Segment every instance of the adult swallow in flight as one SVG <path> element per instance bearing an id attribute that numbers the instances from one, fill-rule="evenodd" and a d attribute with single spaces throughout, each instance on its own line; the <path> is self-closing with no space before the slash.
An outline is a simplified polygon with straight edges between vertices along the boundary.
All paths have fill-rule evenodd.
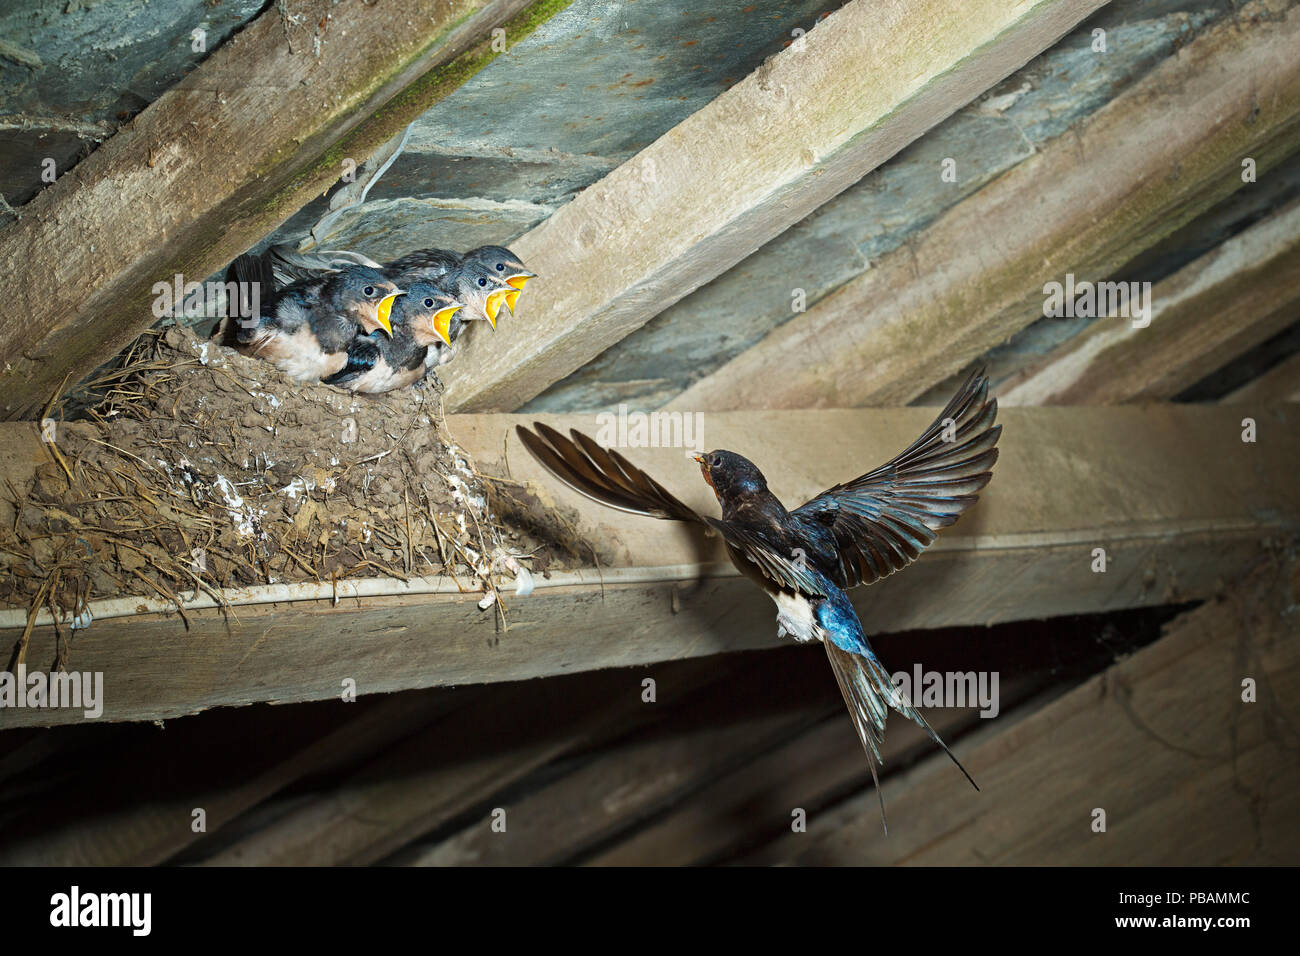
<path id="1" fill-rule="evenodd" d="M 699 515 L 616 451 L 604 449 L 586 435 L 571 430 L 571 439 L 538 422 L 535 433 L 517 426 L 523 444 L 553 475 L 580 493 L 610 507 L 638 514 L 702 524 L 723 536 L 731 562 L 771 597 L 778 608 L 778 634 L 822 642 L 864 750 L 879 793 L 878 770 L 888 707 L 921 726 L 976 785 L 921 714 L 897 688 L 869 644 L 845 589 L 872 583 L 910 564 L 972 505 L 991 478 L 1001 427 L 996 425 L 997 400 L 988 398 L 988 380 L 976 372 L 917 440 L 887 463 L 849 482 L 832 487 L 796 509 L 788 511 L 769 490 L 762 472 L 746 458 L 724 449 L 695 456 L 722 509 L 722 519 Z"/>
<path id="2" fill-rule="evenodd" d="M 392 338 L 376 335 L 356 337 L 348 351 L 347 362 L 343 369 L 322 381 L 354 392 L 381 393 L 416 384 L 426 375 L 426 353 L 438 343 L 451 344 L 450 325 L 463 305 L 430 281 L 409 284 L 404 296 L 398 299 L 392 311 Z"/>
<path id="3" fill-rule="evenodd" d="M 261 290 L 272 290 L 271 295 L 261 297 L 260 315 L 254 319 L 241 319 L 233 323 L 235 347 L 245 354 L 270 361 L 292 378 L 303 381 L 318 381 L 341 370 L 347 361 L 349 347 L 356 335 L 380 331 L 392 336 L 390 313 L 394 300 L 403 293 L 396 284 L 372 267 L 353 265 L 321 277 L 279 286 L 269 257 L 244 255 L 237 258 L 230 269 L 240 283 L 259 283 Z"/>

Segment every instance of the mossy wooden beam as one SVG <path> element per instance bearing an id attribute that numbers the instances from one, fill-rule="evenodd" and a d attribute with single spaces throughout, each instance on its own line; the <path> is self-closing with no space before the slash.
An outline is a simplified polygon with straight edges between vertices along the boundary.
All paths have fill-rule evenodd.
<path id="1" fill-rule="evenodd" d="M 1121 266 L 1239 188 L 1248 188 L 1246 159 L 1259 179 L 1300 145 L 1300 7 L 1285 3 L 1251 3 L 1183 48 L 1087 120 L 952 209 L 914 239 L 675 398 L 669 407 L 688 409 L 890 405 L 908 402 L 1044 315 L 1045 285 L 1072 273 L 1080 281 L 1106 280 Z"/>
<path id="2" fill-rule="evenodd" d="M 355 0 L 306 0 L 272 7 L 80 164 L 23 208 L 22 218 L 0 233 L 0 413 L 4 419 L 30 417 L 46 404 L 63 382 L 76 380 L 110 357 L 154 321 L 152 286 L 180 274 L 188 281 L 203 281 L 339 179 L 346 157 L 360 162 L 425 110 L 563 7 L 569 0 L 390 0 L 374 5 Z M 505 29 L 505 42 L 492 42 L 495 28 Z"/>
<path id="3" fill-rule="evenodd" d="M 973 0 L 957 5 L 941 0 L 852 0 L 701 110 L 686 119 L 512 245 L 540 275 L 536 293 L 522 298 L 516 324 L 522 334 L 470 340 L 448 375 L 447 407 L 461 412 L 515 409 L 634 330 L 672 303 L 735 264 L 1048 47 L 1103 4 L 1105 0 Z"/>
<path id="4" fill-rule="evenodd" d="M 520 415 L 451 416 L 450 433 L 484 474 L 506 475 L 530 487 L 539 508 L 558 509 L 601 555 L 601 568 L 551 572 L 530 596 L 501 595 L 508 627 L 451 579 L 338 581 L 336 603 L 328 580 L 313 595 L 283 583 L 229 594 L 231 613 L 187 604 L 188 631 L 176 612 L 144 597 L 90 605 L 91 626 L 75 631 L 68 669 L 103 673 L 103 721 L 169 718 L 217 706 L 332 698 L 349 677 L 363 694 L 520 679 L 773 646 L 778 642 L 772 603 L 724 561 L 718 541 L 699 538 L 683 526 L 604 509 L 561 486 L 527 455 L 512 430 Z M 1100 408 L 1010 408 L 1002 411 L 1002 455 L 982 501 L 912 567 L 852 595 L 869 633 L 980 624 L 1165 604 L 1212 596 L 1225 578 L 1251 565 L 1266 540 L 1278 541 L 1300 528 L 1300 448 L 1293 440 L 1300 409 L 1290 405 L 1256 411 L 1257 441 L 1243 444 L 1239 408 L 1153 405 Z M 932 419 L 932 409 L 717 412 L 704 419 L 703 445 L 730 448 L 761 462 L 777 495 L 793 503 L 888 460 Z M 711 492 L 681 448 L 627 448 L 624 452 L 688 504 L 717 513 Z M 21 459 L 43 456 L 36 427 L 26 422 L 0 427 L 0 446 L 10 454 L 4 477 L 22 491 Z M 0 727 L 82 722 L 79 709 L 0 708 Z M 26 658 L 30 667 L 56 660 L 56 636 L 45 613 L 38 617 Z M 12 647 L 26 623 L 26 608 L 1 612 L 0 647 Z M 546 417 L 551 423 L 599 434 L 593 416 Z M 1097 548 L 1105 549 L 1105 571 L 1098 570 Z"/>

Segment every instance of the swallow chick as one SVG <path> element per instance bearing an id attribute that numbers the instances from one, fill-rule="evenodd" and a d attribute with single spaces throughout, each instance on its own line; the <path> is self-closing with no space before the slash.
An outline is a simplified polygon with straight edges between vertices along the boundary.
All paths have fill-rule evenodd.
<path id="1" fill-rule="evenodd" d="M 568 437 L 538 422 L 534 432 L 517 425 L 517 433 L 530 453 L 558 479 L 592 500 L 631 513 L 701 524 L 722 536 L 731 562 L 770 596 L 777 608 L 778 635 L 822 643 L 865 753 L 879 794 L 878 769 L 889 707 L 918 724 L 976 785 L 922 715 L 898 689 L 869 644 L 846 590 L 860 584 L 870 584 L 909 565 L 972 505 L 991 478 L 1001 426 L 995 425 L 997 403 L 988 397 L 988 378 L 975 372 L 918 440 L 885 464 L 846 483 L 836 485 L 791 511 L 772 494 L 759 467 L 734 452 L 719 450 L 695 456 L 721 507 L 722 518 L 699 515 L 616 451 L 606 449 L 575 429 Z"/>
<path id="2" fill-rule="evenodd" d="M 234 325 L 234 346 L 244 354 L 267 360 L 297 381 L 318 381 L 341 370 L 347 362 L 349 347 L 360 330 L 366 334 L 382 330 L 387 336 L 392 334 L 390 314 L 394 300 L 404 293 L 378 270 L 365 266 L 348 266 L 324 276 L 279 287 L 269 258 L 246 255 L 237 258 L 230 269 L 239 283 L 260 283 L 260 288 L 274 290 L 262 302 L 257 319 L 241 320 Z"/>
<path id="3" fill-rule="evenodd" d="M 349 348 L 344 368 L 322 381 L 355 392 L 375 394 L 394 390 L 416 384 L 426 376 L 426 353 L 437 344 L 451 342 L 450 326 L 463 304 L 431 282 L 411 283 L 392 310 L 392 337 L 376 335 L 356 337 Z"/>
<path id="4" fill-rule="evenodd" d="M 388 263 L 383 267 L 386 275 L 394 281 L 405 284 L 423 280 L 433 281 L 466 304 L 459 321 L 486 320 L 494 330 L 499 312 L 507 297 L 514 289 L 486 264 L 466 261 L 455 251 L 437 249 L 425 249 L 416 251 Z"/>
<path id="5" fill-rule="evenodd" d="M 475 248 L 464 254 L 463 259 L 465 263 L 483 266 L 488 272 L 505 282 L 511 288 L 504 296 L 504 303 L 513 315 L 516 303 L 529 279 L 536 278 L 536 274 L 527 269 L 521 259 L 505 246 L 488 245 Z"/>

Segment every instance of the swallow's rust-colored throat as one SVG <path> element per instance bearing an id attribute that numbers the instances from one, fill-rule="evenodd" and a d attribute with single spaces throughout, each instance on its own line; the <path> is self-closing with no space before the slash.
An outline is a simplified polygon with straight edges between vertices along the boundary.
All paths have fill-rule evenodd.
<path id="1" fill-rule="evenodd" d="M 717 490 L 712 478 L 710 469 L 703 455 L 694 455 L 694 459 L 700 466 L 701 472 L 706 483 L 717 493 Z"/>

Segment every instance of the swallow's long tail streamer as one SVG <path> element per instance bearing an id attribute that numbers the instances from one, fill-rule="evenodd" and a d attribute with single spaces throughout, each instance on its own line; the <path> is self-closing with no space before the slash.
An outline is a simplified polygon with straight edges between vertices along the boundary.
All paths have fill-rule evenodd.
<path id="1" fill-rule="evenodd" d="M 889 674 L 868 647 L 868 655 L 862 655 L 839 648 L 828 636 L 823 642 L 834 674 L 867 757 L 879 799 L 883 831 L 888 833 L 883 800 L 878 777 L 878 767 L 883 761 L 881 754 L 886 718 L 890 707 L 919 725 L 938 746 L 945 751 L 978 792 L 978 786 L 930 725 L 893 683 Z"/>

